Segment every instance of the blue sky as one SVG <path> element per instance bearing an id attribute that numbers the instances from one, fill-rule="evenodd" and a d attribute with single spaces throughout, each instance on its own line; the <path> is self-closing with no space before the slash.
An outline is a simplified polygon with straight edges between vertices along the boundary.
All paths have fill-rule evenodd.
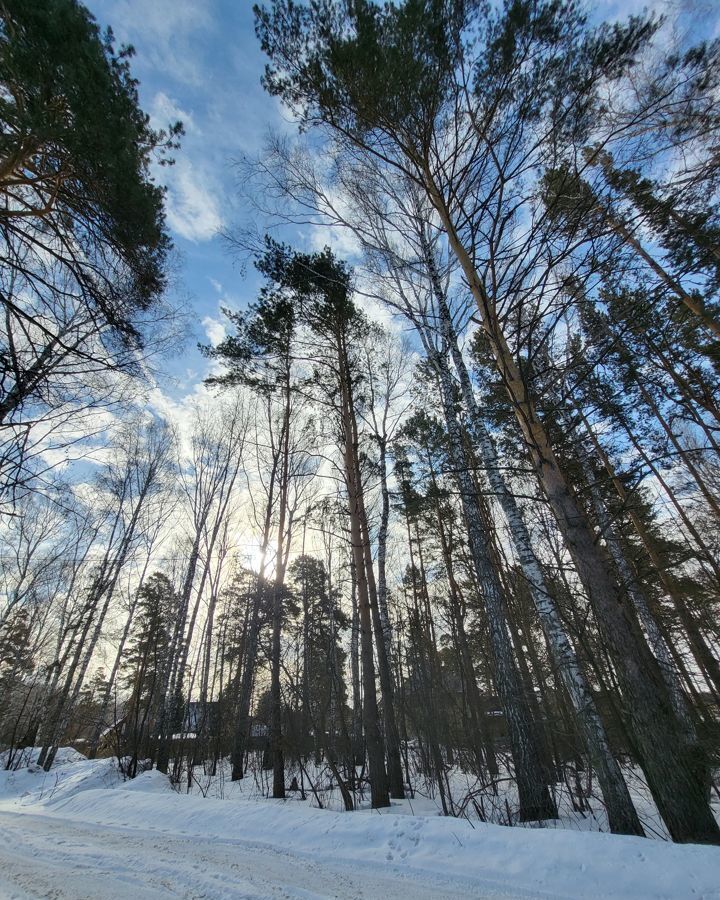
<path id="1" fill-rule="evenodd" d="M 190 303 L 193 327 L 181 356 L 168 364 L 178 383 L 163 385 L 164 391 L 176 399 L 189 392 L 202 377 L 207 365 L 196 349 L 196 342 L 219 336 L 220 304 L 241 305 L 253 298 L 258 282 L 251 269 L 246 277 L 216 232 L 247 222 L 250 213 L 241 200 L 234 161 L 258 152 L 268 131 L 291 127 L 276 101 L 264 93 L 259 81 L 265 64 L 253 30 L 252 2 L 245 0 L 92 0 L 86 3 L 102 28 L 110 24 L 119 43 L 131 43 L 136 50 L 132 71 L 140 81 L 141 104 L 158 127 L 180 118 L 187 130 L 173 168 L 159 170 L 157 179 L 166 182 L 168 223 L 179 257 L 173 289 L 179 301 Z"/>

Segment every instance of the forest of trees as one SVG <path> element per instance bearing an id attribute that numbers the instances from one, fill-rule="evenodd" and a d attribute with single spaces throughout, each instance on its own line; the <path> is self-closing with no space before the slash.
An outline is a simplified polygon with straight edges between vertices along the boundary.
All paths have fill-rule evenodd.
<path id="1" fill-rule="evenodd" d="M 254 9 L 257 36 L 267 61 L 263 85 L 298 125 L 296 137 L 271 137 L 242 173 L 256 228 L 224 234 L 228 255 L 252 263 L 263 286 L 238 309 L 226 310 L 226 338 L 204 347 L 206 386 L 183 419 L 164 418 L 147 397 L 188 323 L 177 301 L 172 246 L 155 172 L 182 152 L 182 123 L 155 130 L 141 107 L 131 59 L 75 0 L 0 1 L 0 749 L 6 768 L 24 765 L 26 748 L 41 748 L 38 763 L 49 771 L 59 747 L 72 745 L 90 757 L 116 755 L 127 778 L 153 766 L 189 791 L 201 775 L 253 778 L 275 799 L 331 782 L 347 811 L 429 791 L 443 813 L 511 824 L 557 818 L 561 794 L 580 817 L 597 798 L 614 833 L 652 836 L 636 802 L 641 783 L 674 841 L 720 843 L 720 829 L 711 808 L 720 759 L 720 48 L 645 15 L 598 25 L 572 0 L 312 0 L 273 0 Z M 300 222 L 342 231 L 348 252 L 291 245 L 285 236 Z"/>

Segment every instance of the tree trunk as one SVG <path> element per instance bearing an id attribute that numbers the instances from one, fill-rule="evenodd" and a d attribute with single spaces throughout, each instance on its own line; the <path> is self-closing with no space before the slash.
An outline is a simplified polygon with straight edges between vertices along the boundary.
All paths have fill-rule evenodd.
<path id="1" fill-rule="evenodd" d="M 363 721 L 368 755 L 371 790 L 371 804 L 373 808 L 390 806 L 385 766 L 385 748 L 379 726 L 373 653 L 372 611 L 367 576 L 368 570 L 364 553 L 365 543 L 362 532 L 361 519 L 363 509 L 356 440 L 357 428 L 355 421 L 344 336 L 337 335 L 338 367 L 340 373 L 341 419 L 345 473 L 348 493 L 350 536 L 356 575 L 362 668 L 363 702 Z"/>

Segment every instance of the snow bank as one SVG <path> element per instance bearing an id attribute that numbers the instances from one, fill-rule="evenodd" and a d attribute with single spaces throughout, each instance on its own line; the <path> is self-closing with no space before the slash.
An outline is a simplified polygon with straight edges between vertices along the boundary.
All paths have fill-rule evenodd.
<path id="1" fill-rule="evenodd" d="M 7 750 L 0 753 L 0 766 L 4 771 L 10 758 L 11 769 L 17 770 L 26 767 L 31 767 L 36 764 L 41 751 L 41 747 L 29 747 L 19 750 Z M 60 766 L 64 764 L 84 761 L 88 759 L 81 753 L 70 747 L 62 747 L 57 750 L 53 766 Z"/>
<path id="2" fill-rule="evenodd" d="M 33 763 L 23 769 L 0 772 L 0 799 L 17 801 L 21 805 L 46 803 L 74 796 L 79 792 L 90 789 L 105 789 L 113 787 L 122 782 L 122 776 L 119 771 L 115 760 L 109 759 L 90 761 L 78 754 L 74 757 L 69 754 L 62 756 L 47 773 Z"/>
<path id="3" fill-rule="evenodd" d="M 116 758 L 91 760 L 70 748 L 60 748 L 50 771 L 45 773 L 36 763 L 39 748 L 27 752 L 24 767 L 11 770 L 0 770 L 0 805 L 7 809 L 17 806 L 41 805 L 46 806 L 88 790 L 122 787 L 126 791 L 172 793 L 173 789 L 167 777 L 156 770 L 140 773 L 134 780 L 127 780 L 119 768 Z"/>
<path id="4" fill-rule="evenodd" d="M 55 814 L 100 824 L 149 829 L 153 831 L 230 839 L 284 848 L 320 861 L 361 863 L 450 876 L 455 881 L 481 881 L 483 885 L 525 890 L 532 896 L 587 898 L 649 898 L 720 897 L 720 849 L 697 846 L 679 846 L 635 838 L 541 829 L 520 829 L 486 825 L 472 826 L 466 821 L 446 818 L 381 815 L 372 812 L 338 813 L 310 808 L 294 802 L 247 801 L 237 806 L 228 802 L 157 792 L 157 784 L 146 778 L 143 791 L 124 784 L 113 791 L 90 789 L 51 803 Z"/>

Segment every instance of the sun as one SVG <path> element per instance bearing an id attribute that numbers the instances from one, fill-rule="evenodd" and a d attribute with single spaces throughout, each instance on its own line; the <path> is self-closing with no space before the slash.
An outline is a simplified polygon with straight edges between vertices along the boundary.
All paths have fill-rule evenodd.
<path id="1" fill-rule="evenodd" d="M 267 552 L 263 561 L 263 553 L 260 539 L 249 537 L 243 541 L 244 549 L 242 556 L 244 564 L 255 573 L 260 574 L 263 567 L 267 571 L 269 561 Z"/>

